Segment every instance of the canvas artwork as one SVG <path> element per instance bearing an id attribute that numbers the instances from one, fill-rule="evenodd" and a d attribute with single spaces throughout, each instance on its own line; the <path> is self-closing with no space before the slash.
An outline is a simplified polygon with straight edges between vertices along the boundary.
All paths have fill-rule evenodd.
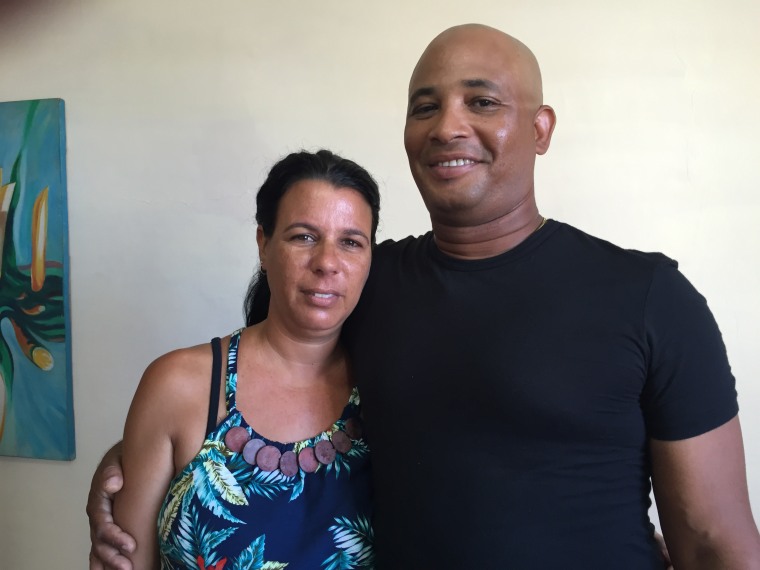
<path id="1" fill-rule="evenodd" d="M 36 100 L 0 103 L 0 378 L 0 455 L 65 460 L 74 459 L 75 453 L 70 334 L 70 310 L 68 290 L 68 231 L 66 191 L 64 103 L 61 99 Z"/>

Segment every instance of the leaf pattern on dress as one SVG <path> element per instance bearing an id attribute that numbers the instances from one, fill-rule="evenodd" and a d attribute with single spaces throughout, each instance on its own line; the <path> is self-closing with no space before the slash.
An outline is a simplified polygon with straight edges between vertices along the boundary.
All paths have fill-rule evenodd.
<path id="1" fill-rule="evenodd" d="M 194 493 L 188 492 L 196 489 L 193 485 L 195 469 L 185 468 L 170 486 L 170 491 L 167 496 L 171 498 L 163 504 L 158 520 L 159 537 L 165 541 L 179 510 L 187 510 Z M 231 453 L 222 442 L 206 440 L 203 445 L 195 461 L 212 461 L 222 465 Z M 218 493 L 217 500 L 222 496 Z"/>
<path id="2" fill-rule="evenodd" d="M 354 386 L 350 395 L 349 400 L 349 405 L 358 406 L 360 405 L 360 398 L 359 394 L 358 387 Z"/>
<path id="3" fill-rule="evenodd" d="M 192 489 L 193 476 L 191 470 L 182 476 L 176 484 L 171 487 L 172 492 L 171 497 L 163 506 L 159 515 L 158 523 L 159 535 L 162 540 L 166 540 L 173 524 L 176 518 L 186 493 Z"/>
<path id="4" fill-rule="evenodd" d="M 264 562 L 265 535 L 261 535 L 254 540 L 248 547 L 243 550 L 240 554 L 233 562 L 230 570 L 237 570 L 260 569 Z"/>
<path id="5" fill-rule="evenodd" d="M 351 449 L 345 454 L 346 457 L 353 458 L 360 458 L 365 456 L 369 453 L 369 449 L 366 443 L 362 438 L 358 440 L 352 440 L 353 445 Z"/>
<path id="6" fill-rule="evenodd" d="M 345 568 L 372 568 L 374 564 L 374 535 L 370 520 L 366 517 L 359 515 L 355 521 L 351 521 L 346 517 L 338 517 L 334 519 L 336 523 L 329 528 L 333 535 L 333 541 L 339 550 L 323 563 L 327 570 L 337 570 Z"/>
<path id="7" fill-rule="evenodd" d="M 322 565 L 326 570 L 352 570 L 356 568 L 354 559 L 352 555 L 345 551 L 339 550 L 323 562 Z"/>
<path id="8" fill-rule="evenodd" d="M 232 526 L 218 530 L 210 529 L 210 523 L 205 525 L 200 522 L 197 510 L 194 505 L 188 510 L 181 512 L 175 532 L 169 535 L 168 540 L 161 547 L 162 568 L 164 565 L 163 559 L 170 558 L 175 561 L 179 559 L 187 567 L 193 568 L 197 566 L 197 560 L 199 556 L 203 558 L 205 565 L 215 565 L 221 560 L 221 555 L 215 549 L 237 531 L 238 527 Z M 165 566 L 171 568 L 170 563 Z"/>
<path id="9" fill-rule="evenodd" d="M 287 567 L 288 563 L 269 561 L 264 561 L 265 547 L 265 535 L 262 535 L 257 538 L 245 549 L 240 554 L 233 562 L 230 570 L 281 570 Z"/>
<path id="10" fill-rule="evenodd" d="M 230 338 L 228 349 L 228 361 L 226 369 L 226 382 L 225 389 L 226 407 L 229 412 L 236 408 L 235 397 L 237 386 L 237 359 L 240 336 L 243 330 L 242 328 L 233 333 Z"/>
<path id="11" fill-rule="evenodd" d="M 227 385 L 227 392 L 226 396 L 227 398 L 226 402 L 227 406 L 227 409 L 233 409 L 232 404 L 232 400 L 236 392 L 237 378 L 237 373 L 230 373 L 228 378 Z"/>
<path id="12" fill-rule="evenodd" d="M 235 407 L 237 376 L 234 360 L 238 349 L 239 336 L 230 341 L 230 360 L 227 367 L 227 388 L 228 415 L 207 437 L 195 458 L 173 479 L 157 521 L 160 559 L 163 569 L 184 568 L 210 570 L 282 570 L 293 564 L 304 564 L 304 554 L 310 569 L 319 566 L 324 570 L 359 569 L 373 568 L 372 531 L 367 515 L 372 510 L 367 503 L 346 509 L 343 501 L 338 501 L 334 511 L 318 523 L 294 528 L 288 516 L 283 527 L 274 526 L 275 532 L 295 533 L 294 539 L 301 541 L 308 537 L 310 547 L 304 551 L 285 548 L 274 555 L 291 559 L 287 562 L 265 560 L 265 537 L 271 533 L 258 519 L 290 503 L 297 503 L 284 512 L 302 512 L 298 499 L 303 496 L 307 511 L 314 501 L 331 500 L 322 490 L 333 492 L 361 481 L 366 481 L 369 449 L 362 439 L 352 441 L 352 449 L 344 454 L 338 454 L 333 466 L 320 465 L 315 474 L 306 474 L 301 469 L 291 478 L 278 471 L 264 472 L 246 462 L 241 453 L 232 452 L 224 442 L 225 433 L 233 427 L 242 426 L 254 437 L 258 437 Z M 329 437 L 337 430 L 345 430 L 346 419 L 339 419 L 329 429 L 313 438 L 293 444 L 294 453 Z M 359 394 L 354 388 L 342 417 L 358 417 Z M 350 478 L 353 463 L 358 477 Z M 310 551 L 318 544 L 318 550 Z"/>
<path id="13" fill-rule="evenodd" d="M 291 491 L 291 500 L 303 492 L 304 484 L 304 474 L 301 470 L 292 477 L 285 476 L 279 470 L 268 472 L 261 471 L 258 467 L 253 467 L 244 460 L 241 454 L 237 454 L 227 462 L 228 468 L 249 499 L 254 495 L 262 496 L 271 499 L 284 492 Z"/>
<path id="14" fill-rule="evenodd" d="M 184 557 L 183 553 L 174 542 L 169 542 L 168 540 L 161 543 L 159 553 L 160 565 L 162 569 L 167 568 L 173 568 L 176 561 L 184 561 Z"/>
<path id="15" fill-rule="evenodd" d="M 369 449 L 362 438 L 357 440 L 352 440 L 352 446 L 350 450 L 344 454 L 338 452 L 334 461 L 326 466 L 327 472 L 335 471 L 335 477 L 338 478 L 343 469 L 350 477 L 350 464 L 349 460 L 355 458 L 360 458 L 369 453 Z M 335 425 L 340 429 L 344 429 L 345 421 L 339 420 Z"/>
<path id="16" fill-rule="evenodd" d="M 257 467 L 252 470 L 251 479 L 245 487 L 245 493 L 249 497 L 253 494 L 265 497 L 271 500 L 279 494 L 289 490 L 295 486 L 298 475 L 292 477 L 288 477 L 284 475 L 278 470 L 267 472 L 262 471 Z"/>
<path id="17" fill-rule="evenodd" d="M 296 480 L 295 484 L 293 487 L 289 501 L 291 502 L 298 498 L 303 492 L 305 487 L 305 473 L 299 468 L 299 473 L 295 476 Z"/>
<path id="18" fill-rule="evenodd" d="M 196 488 L 196 493 L 202 505 L 218 516 L 235 523 L 243 522 L 232 515 L 224 503 L 241 506 L 248 504 L 245 494 L 235 479 L 224 464 L 207 460 L 193 468 L 194 484 Z"/>

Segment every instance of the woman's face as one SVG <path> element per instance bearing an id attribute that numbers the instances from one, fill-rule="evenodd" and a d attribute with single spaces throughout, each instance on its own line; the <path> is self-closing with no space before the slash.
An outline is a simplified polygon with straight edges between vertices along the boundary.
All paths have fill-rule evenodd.
<path id="1" fill-rule="evenodd" d="M 268 321 L 283 327 L 292 335 L 299 337 L 315 337 L 339 333 L 340 327 L 356 305 L 368 275 L 371 261 L 371 243 L 372 213 L 370 207 L 361 194 L 350 188 L 337 188 L 324 180 L 301 180 L 288 189 L 280 201 L 274 231 L 270 237 L 265 237 L 260 226 L 256 232 L 261 264 L 266 271 L 271 293 Z"/>

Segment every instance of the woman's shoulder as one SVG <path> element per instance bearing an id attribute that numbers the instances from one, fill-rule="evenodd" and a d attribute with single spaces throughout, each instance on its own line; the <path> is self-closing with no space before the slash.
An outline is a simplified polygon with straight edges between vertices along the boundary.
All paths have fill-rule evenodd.
<path id="1" fill-rule="evenodd" d="M 210 344 L 205 344 L 176 349 L 157 358 L 147 367 L 143 376 L 143 381 L 160 386 L 173 386 L 180 387 L 189 385 L 204 377 L 209 379 L 212 362 L 212 354 Z"/>
<path id="2" fill-rule="evenodd" d="M 208 410 L 211 383 L 212 353 L 210 344 L 205 344 L 174 350 L 155 359 L 145 370 L 134 397 L 129 414 L 133 425 L 143 433 L 152 433 L 154 437 L 163 434 L 171 440 L 176 453 L 187 453 L 185 448 L 195 450 L 201 443 Z M 180 459 L 184 462 L 184 455 Z"/>
<path id="3" fill-rule="evenodd" d="M 177 349 L 158 357 L 145 369 L 135 398 L 144 402 L 148 407 L 159 406 L 167 413 L 174 412 L 180 416 L 186 413 L 198 412 L 199 408 L 207 406 L 211 381 L 212 353 L 210 343 Z"/>
<path id="4" fill-rule="evenodd" d="M 181 348 L 173 350 L 156 358 L 146 369 L 147 374 L 173 377 L 179 374 L 191 374 L 198 371 L 198 368 L 204 365 L 211 366 L 212 355 L 211 346 L 208 342 L 203 344 Z"/>

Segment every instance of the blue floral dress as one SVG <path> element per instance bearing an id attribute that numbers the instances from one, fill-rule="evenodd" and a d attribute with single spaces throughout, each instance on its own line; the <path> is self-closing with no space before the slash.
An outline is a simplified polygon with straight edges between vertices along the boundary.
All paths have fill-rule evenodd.
<path id="1" fill-rule="evenodd" d="M 369 449 L 361 436 L 358 390 L 354 389 L 341 417 L 326 431 L 307 440 L 286 444 L 265 440 L 249 426 L 236 407 L 237 353 L 241 330 L 230 339 L 226 379 L 226 400 L 228 415 L 207 437 L 200 452 L 171 482 L 158 519 L 159 549 L 162 568 L 190 568 L 204 570 L 235 570 L 250 569 L 273 570 L 373 568 L 374 564 L 369 454 Z"/>

